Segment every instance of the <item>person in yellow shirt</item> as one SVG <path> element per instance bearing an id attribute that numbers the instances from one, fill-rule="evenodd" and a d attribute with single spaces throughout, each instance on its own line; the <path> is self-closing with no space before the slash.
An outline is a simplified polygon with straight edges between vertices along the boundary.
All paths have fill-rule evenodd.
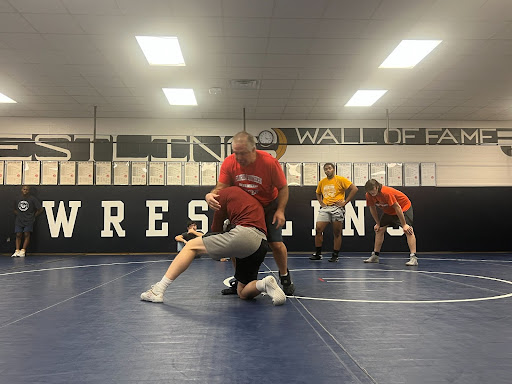
<path id="1" fill-rule="evenodd" d="M 334 243 L 333 252 L 329 262 L 338 262 L 342 239 L 342 229 L 345 216 L 345 205 L 352 200 L 359 189 L 346 178 L 335 174 L 334 163 L 325 163 L 323 168 L 327 177 L 320 180 L 316 190 L 316 195 L 321 207 L 317 216 L 316 225 L 315 243 L 316 251 L 310 258 L 310 260 L 322 260 L 322 255 L 323 233 L 328 224 L 332 223 L 333 227 Z M 348 191 L 348 196 L 345 195 Z"/>

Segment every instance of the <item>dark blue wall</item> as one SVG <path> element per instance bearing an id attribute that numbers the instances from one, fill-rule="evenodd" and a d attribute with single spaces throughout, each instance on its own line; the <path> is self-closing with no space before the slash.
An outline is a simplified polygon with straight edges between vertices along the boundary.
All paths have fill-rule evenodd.
<path id="1" fill-rule="evenodd" d="M 54 216 L 60 201 L 64 201 L 67 208 L 70 200 L 81 200 L 72 238 L 65 238 L 61 230 L 59 238 L 52 238 L 45 212 L 38 218 L 29 252 L 71 253 L 92 252 L 175 252 L 174 236 L 184 231 L 188 213 L 188 205 L 191 200 L 202 200 L 211 187 L 166 186 L 38 186 L 32 188 L 38 200 L 55 201 Z M 508 221 L 512 214 L 512 205 L 509 201 L 512 191 L 510 187 L 477 187 L 468 188 L 403 187 L 399 188 L 411 198 L 414 207 L 415 225 L 419 252 L 454 251 L 512 251 L 512 243 Z M 310 202 L 315 199 L 315 187 L 291 187 L 286 219 L 293 222 L 293 235 L 284 239 L 289 251 L 314 251 L 314 238 L 312 234 L 314 212 Z M 20 190 L 20 186 L 0 186 L 1 205 L 0 212 L 2 219 L 0 223 L 0 251 L 6 253 L 14 250 L 14 215 L 12 211 L 13 200 Z M 124 202 L 125 218 L 121 224 L 126 233 L 126 237 L 121 237 L 101 238 L 104 211 L 100 202 L 109 200 L 120 200 Z M 163 221 L 169 223 L 169 237 L 146 237 L 148 217 L 147 200 L 168 200 L 170 212 L 163 212 Z M 369 210 L 365 207 L 365 237 L 354 231 L 354 236 L 343 236 L 342 251 L 371 251 L 373 243 L 373 223 Z M 382 251 L 408 251 L 405 236 L 395 237 L 387 235 Z M 330 226 L 326 233 L 324 250 L 331 251 L 332 237 Z M 355 200 L 365 200 L 361 187 Z M 212 211 L 205 212 L 196 209 L 197 214 L 205 213 L 209 216 L 211 225 Z"/>

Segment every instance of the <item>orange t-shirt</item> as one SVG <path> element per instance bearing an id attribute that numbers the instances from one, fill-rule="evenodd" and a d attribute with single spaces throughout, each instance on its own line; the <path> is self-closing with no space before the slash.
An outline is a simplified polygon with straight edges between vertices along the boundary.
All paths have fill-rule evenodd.
<path id="1" fill-rule="evenodd" d="M 407 211 L 411 206 L 411 202 L 407 196 L 402 192 L 393 188 L 386 186 L 382 186 L 381 191 L 374 197 L 367 193 L 366 194 L 366 201 L 368 207 L 372 206 L 376 206 L 381 208 L 383 212 L 389 215 L 396 215 L 396 210 L 392 207 L 397 201 L 401 208 L 403 212 Z"/>

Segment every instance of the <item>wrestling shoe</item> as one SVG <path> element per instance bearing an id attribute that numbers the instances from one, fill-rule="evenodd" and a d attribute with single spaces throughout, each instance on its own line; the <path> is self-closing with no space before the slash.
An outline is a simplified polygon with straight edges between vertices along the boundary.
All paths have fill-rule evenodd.
<path id="1" fill-rule="evenodd" d="M 364 263 L 379 263 L 379 256 L 375 255 L 375 254 L 373 251 L 369 259 L 364 260 Z"/>
<path id="2" fill-rule="evenodd" d="M 418 266 L 418 263 L 417 256 L 413 255 L 414 256 L 410 256 L 410 260 L 406 263 L 406 266 Z"/>
<path id="3" fill-rule="evenodd" d="M 333 253 L 332 257 L 327 261 L 332 262 L 338 262 L 339 256 L 335 256 Z"/>
<path id="4" fill-rule="evenodd" d="M 15 252 L 13 253 L 11 257 L 19 257 L 19 253 L 20 251 L 19 250 L 15 250 Z"/>
<path id="5" fill-rule="evenodd" d="M 163 292 L 161 292 L 158 288 L 157 284 L 151 286 L 151 289 L 141 294 L 141 300 L 157 303 L 162 303 L 163 301 Z"/>
<path id="6" fill-rule="evenodd" d="M 320 254 L 316 254 L 316 253 L 309 257 L 310 260 L 322 260 L 322 255 Z"/>
<path id="7" fill-rule="evenodd" d="M 282 289 L 278 285 L 274 277 L 272 276 L 268 276 L 263 279 L 265 286 L 265 292 L 272 300 L 273 305 L 276 306 L 283 305 L 286 300 L 286 296 Z"/>
<path id="8" fill-rule="evenodd" d="M 237 294 L 237 285 L 238 281 L 234 279 L 233 280 L 229 282 L 230 286 L 229 288 L 224 288 L 226 289 L 221 290 L 222 295 L 230 295 Z"/>
<path id="9" fill-rule="evenodd" d="M 21 249 L 18 254 L 18 257 L 24 257 L 26 256 L 26 252 L 25 249 Z"/>
<path id="10" fill-rule="evenodd" d="M 285 276 L 280 276 L 281 285 L 283 286 L 283 290 L 286 295 L 291 296 L 294 294 L 295 288 L 294 284 L 291 280 L 291 276 L 289 270 L 287 270 L 288 274 Z"/>

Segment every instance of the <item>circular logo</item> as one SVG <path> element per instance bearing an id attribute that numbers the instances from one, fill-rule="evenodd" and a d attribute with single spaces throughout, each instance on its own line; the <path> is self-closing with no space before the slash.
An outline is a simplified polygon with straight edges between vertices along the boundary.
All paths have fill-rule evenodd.
<path id="1" fill-rule="evenodd" d="M 28 201 L 22 200 L 18 202 L 18 209 L 22 212 L 24 212 L 28 210 L 29 209 L 29 205 Z"/>

